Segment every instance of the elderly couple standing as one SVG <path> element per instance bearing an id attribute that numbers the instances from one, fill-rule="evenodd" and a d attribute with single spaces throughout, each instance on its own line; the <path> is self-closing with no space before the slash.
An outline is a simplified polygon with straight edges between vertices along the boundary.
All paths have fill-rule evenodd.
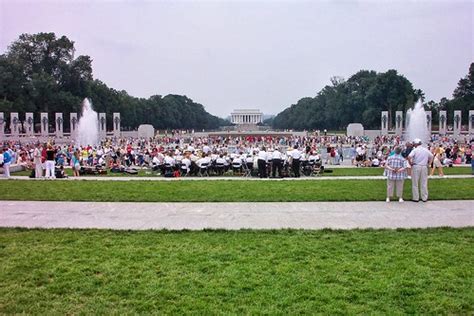
<path id="1" fill-rule="evenodd" d="M 387 196 L 386 201 L 390 203 L 390 197 L 392 197 L 394 192 L 394 188 L 396 188 L 396 192 L 399 202 L 404 202 L 403 197 L 403 189 L 404 181 L 407 176 L 407 169 L 410 165 L 412 169 L 412 202 L 419 202 L 420 198 L 420 190 L 421 192 L 421 198 L 424 203 L 428 200 L 428 169 L 433 160 L 433 156 L 429 150 L 421 146 L 422 143 L 420 139 L 414 139 L 414 145 L 415 147 L 408 156 L 406 161 L 401 155 L 402 148 L 398 147 L 395 148 L 395 153 L 388 158 L 385 167 L 387 178 Z"/>

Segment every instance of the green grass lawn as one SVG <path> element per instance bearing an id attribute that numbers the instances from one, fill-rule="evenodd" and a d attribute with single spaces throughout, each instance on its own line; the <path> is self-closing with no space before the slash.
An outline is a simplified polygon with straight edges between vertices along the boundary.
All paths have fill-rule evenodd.
<path id="1" fill-rule="evenodd" d="M 456 229 L 394 230 L 311 231 L 291 230 L 267 231 L 218 231 L 188 232 L 146 231 L 140 232 L 85 230 L 29 230 L 0 228 L 0 314 L 85 314 L 204 314 L 292 314 L 473 314 L 474 310 L 474 228 Z"/>
<path id="2" fill-rule="evenodd" d="M 383 175 L 383 168 L 331 168 L 331 165 L 325 167 L 333 171 L 330 173 L 324 173 L 324 176 L 379 176 Z M 472 171 L 470 167 L 454 167 L 452 168 L 443 168 L 444 173 L 447 175 L 470 175 Z M 437 177 L 438 173 L 436 170 L 435 174 Z"/>
<path id="3" fill-rule="evenodd" d="M 333 168 L 332 169 L 330 165 L 325 167 L 332 172 L 326 172 L 321 176 L 379 176 L 383 175 L 383 168 Z M 107 175 L 101 175 L 101 177 L 156 177 L 162 177 L 161 175 L 157 175 L 157 173 L 150 170 L 142 169 L 144 170 L 138 170 L 138 175 L 131 175 L 123 173 L 114 173 L 108 172 Z M 470 175 L 472 172 L 470 167 L 457 167 L 453 168 L 443 168 L 445 175 L 464 175 L 462 174 Z M 17 176 L 29 176 L 31 173 L 31 171 L 24 171 L 12 173 L 12 175 Z M 67 168 L 66 167 L 65 171 L 68 176 L 72 176 L 73 174 L 71 169 Z M 225 176 L 233 176 L 232 172 L 228 172 Z M 91 175 L 83 175 L 87 177 Z M 238 174 L 237 177 L 241 177 Z M 436 171 L 436 175 L 438 174 Z"/>
<path id="4" fill-rule="evenodd" d="M 134 175 L 132 175 L 124 173 L 113 173 L 109 171 L 108 171 L 106 175 L 81 175 L 81 177 L 89 177 L 93 176 L 108 177 L 152 177 L 156 176 L 159 177 L 163 177 L 155 172 L 150 171 L 152 170 L 142 169 L 144 170 L 138 170 L 138 174 Z M 31 174 L 31 170 L 22 170 L 24 171 L 20 171 L 12 173 L 13 176 L 28 176 Z M 74 176 L 73 175 L 73 171 L 69 168 L 65 168 L 65 173 L 70 177 Z"/>
<path id="5" fill-rule="evenodd" d="M 234 202 L 323 201 L 379 201 L 385 199 L 386 191 L 386 180 L 374 180 L 294 181 L 234 181 L 230 180 L 210 181 L 82 181 L 36 181 L 8 180 L 0 182 L 0 200 L 35 200 L 68 201 L 125 201 L 148 202 Z M 434 179 L 429 181 L 430 200 L 441 200 L 474 199 L 474 179 Z M 405 181 L 404 199 L 411 199 L 411 181 Z"/>

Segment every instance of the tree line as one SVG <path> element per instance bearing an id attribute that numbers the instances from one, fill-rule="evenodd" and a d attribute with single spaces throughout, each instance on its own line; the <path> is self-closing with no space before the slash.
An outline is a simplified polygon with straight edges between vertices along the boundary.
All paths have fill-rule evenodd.
<path id="1" fill-rule="evenodd" d="M 474 109 L 474 63 L 470 64 L 468 75 L 460 80 L 453 94 L 453 99 L 443 98 L 438 102 L 430 101 L 426 102 L 424 94 L 422 90 L 414 88 L 412 83 L 402 75 L 398 74 L 396 70 L 389 70 L 383 73 L 378 73 L 374 71 L 362 70 L 351 76 L 348 80 L 338 77 L 331 78 L 331 85 L 326 86 L 314 97 L 305 97 L 278 114 L 273 119 L 265 122 L 275 128 L 282 129 L 312 130 L 319 129 L 331 129 L 344 130 L 348 124 L 353 122 L 362 123 L 366 129 L 380 129 L 381 121 L 381 111 L 389 111 L 389 123 L 394 126 L 395 111 L 401 111 L 405 112 L 413 107 L 415 102 L 421 99 L 426 110 L 432 111 L 433 125 L 438 124 L 440 110 L 447 110 L 448 118 L 448 124 L 453 124 L 453 110 L 462 110 L 462 124 L 468 124 L 468 110 Z"/>
<path id="2" fill-rule="evenodd" d="M 158 129 L 211 129 L 232 124 L 205 111 L 204 106 L 185 96 L 169 94 L 165 96 L 155 95 L 148 98 L 131 97 L 125 90 L 119 91 L 109 87 L 101 81 L 93 78 L 92 61 L 91 57 L 85 55 L 75 56 L 74 42 L 64 36 L 58 38 L 54 33 L 39 33 L 37 34 L 23 34 L 9 46 L 6 52 L 0 56 L 0 112 L 5 112 L 8 122 L 10 112 L 20 112 L 20 120 L 24 120 L 25 112 L 48 112 L 52 123 L 55 111 L 65 113 L 65 131 L 69 128 L 68 116 L 70 112 L 81 112 L 81 102 L 86 97 L 91 98 L 94 110 L 106 113 L 108 129 L 112 129 L 112 112 L 121 112 L 121 127 L 126 130 L 136 129 L 140 123 L 151 124 Z M 448 124 L 453 124 L 452 111 L 463 110 L 462 123 L 467 125 L 467 112 L 474 107 L 474 63 L 472 63 L 466 76 L 460 80 L 451 100 L 443 97 L 439 102 L 430 101 L 425 102 L 423 90 L 415 89 L 410 81 L 395 70 L 380 73 L 363 69 L 346 80 L 339 77 L 331 77 L 331 84 L 324 87 L 316 96 L 303 98 L 280 113 L 272 119 L 264 121 L 275 128 L 304 130 L 323 129 L 345 129 L 348 124 L 354 122 L 361 122 L 366 129 L 380 129 L 380 111 L 389 111 L 390 124 L 394 124 L 395 111 L 400 110 L 406 112 L 419 99 L 423 100 L 426 110 L 432 110 L 433 125 L 438 124 L 439 110 L 448 110 Z M 35 115 L 35 121 L 39 124 L 39 115 Z"/>
<path id="3" fill-rule="evenodd" d="M 20 120 L 24 119 L 25 112 L 48 112 L 50 116 L 50 122 L 54 121 L 54 112 L 63 112 L 68 119 L 70 112 L 81 112 L 81 104 L 83 99 L 87 97 L 92 100 L 94 110 L 98 112 L 105 112 L 107 117 L 108 129 L 112 129 L 112 112 L 121 112 L 121 127 L 129 130 L 137 128 L 139 124 L 151 124 L 158 129 L 213 129 L 230 123 L 205 111 L 204 106 L 185 96 L 169 94 L 165 96 L 155 95 L 148 98 L 139 98 L 131 96 L 124 90 L 118 91 L 109 87 L 101 81 L 93 78 L 92 61 L 91 57 L 85 55 L 75 56 L 74 42 L 64 36 L 58 38 L 54 33 L 39 33 L 37 34 L 23 34 L 9 46 L 6 53 L 0 55 L 0 112 L 5 112 L 8 121 L 10 112 L 20 112 Z M 69 120 L 65 118 L 65 130 L 69 129 Z M 39 115 L 35 115 L 35 121 L 39 124 Z"/>

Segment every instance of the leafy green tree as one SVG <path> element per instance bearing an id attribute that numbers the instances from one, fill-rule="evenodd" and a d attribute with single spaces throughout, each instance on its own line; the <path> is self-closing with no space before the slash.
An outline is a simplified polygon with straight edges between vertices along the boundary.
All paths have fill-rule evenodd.
<path id="1" fill-rule="evenodd" d="M 471 63 L 469 68 L 468 73 L 465 77 L 460 79 L 456 88 L 453 93 L 453 100 L 447 100 L 445 98 L 440 106 L 443 109 L 448 111 L 448 113 L 452 113 L 456 110 L 461 110 L 463 114 L 462 117 L 462 124 L 468 124 L 468 111 L 474 109 L 474 62 Z M 453 125 L 453 119 L 452 115 L 448 115 L 448 123 Z"/>
<path id="2" fill-rule="evenodd" d="M 121 126 L 127 130 L 136 129 L 139 124 L 146 123 L 151 124 L 160 129 L 200 128 L 213 129 L 230 123 L 207 113 L 202 105 L 194 102 L 185 96 L 169 95 L 162 97 L 158 95 L 145 99 L 131 96 L 125 91 L 117 91 L 99 80 L 93 80 L 92 59 L 88 56 L 75 56 L 74 42 L 64 36 L 57 38 L 54 33 L 39 33 L 37 34 L 21 34 L 19 39 L 12 43 L 6 53 L 0 56 L 0 111 L 7 112 L 17 111 L 50 112 L 50 120 L 54 120 L 54 112 L 63 112 L 67 117 L 70 112 L 81 112 L 81 101 L 87 96 L 92 100 L 93 108 L 98 112 L 105 112 L 107 117 L 107 129 L 113 129 L 113 112 L 120 112 L 122 117 Z M 68 129 L 68 120 L 65 120 L 65 128 Z M 38 114 L 35 120 L 40 120 Z"/>
<path id="3" fill-rule="evenodd" d="M 274 127 L 284 129 L 345 129 L 350 122 L 360 122 L 367 128 L 380 128 L 380 111 L 389 111 L 390 118 L 394 116 L 396 109 L 405 111 L 412 106 L 417 97 L 411 83 L 404 77 L 400 75 L 394 70 L 390 70 L 384 73 L 377 73 L 373 71 L 361 70 L 346 81 L 339 77 L 330 78 L 332 85 L 324 87 L 314 98 L 304 98 L 299 101 L 276 116 L 272 123 Z"/>

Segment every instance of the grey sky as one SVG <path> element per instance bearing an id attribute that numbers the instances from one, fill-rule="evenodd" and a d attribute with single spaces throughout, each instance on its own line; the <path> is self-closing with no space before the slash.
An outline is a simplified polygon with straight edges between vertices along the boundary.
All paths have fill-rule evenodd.
<path id="1" fill-rule="evenodd" d="M 334 76 L 348 77 L 361 69 L 384 71 L 392 68 L 397 70 L 425 92 L 427 99 L 437 101 L 444 96 L 450 97 L 459 79 L 467 74 L 469 64 L 474 61 L 474 5 L 472 1 L 149 1 L 20 1 L 0 0 L 0 53 L 6 52 L 7 46 L 22 33 L 54 32 L 74 40 L 77 53 L 90 55 L 93 59 L 94 76 L 113 88 L 126 91 L 133 96 L 146 97 L 155 94 L 183 94 L 204 105 L 210 113 L 225 117 L 235 108 L 259 108 L 265 113 L 276 114 L 302 97 L 313 96 Z"/>

